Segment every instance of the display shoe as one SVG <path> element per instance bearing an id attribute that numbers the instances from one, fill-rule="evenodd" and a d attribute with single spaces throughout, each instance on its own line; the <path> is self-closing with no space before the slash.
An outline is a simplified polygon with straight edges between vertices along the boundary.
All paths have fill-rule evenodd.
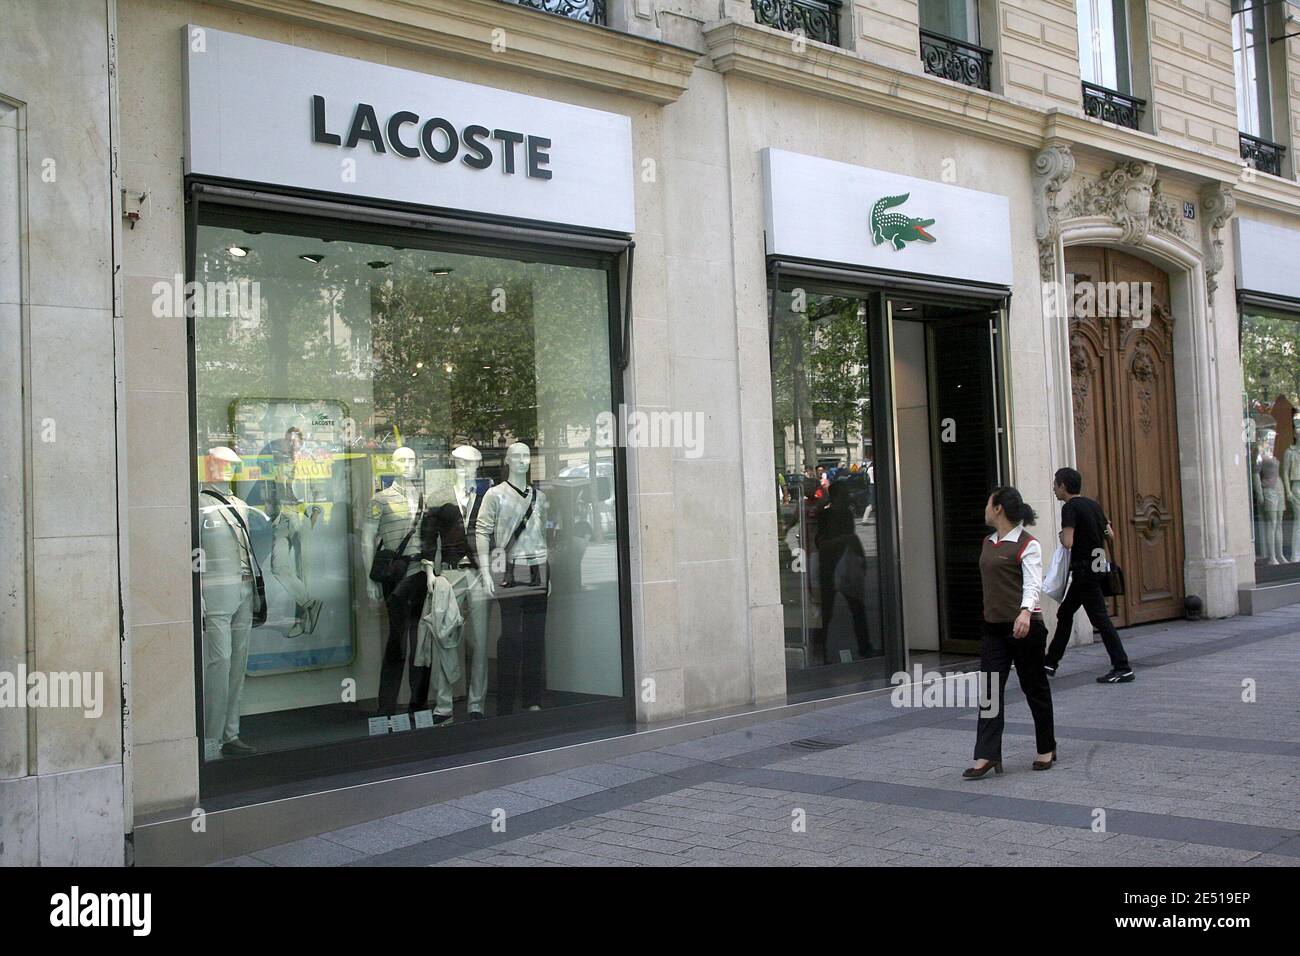
<path id="1" fill-rule="evenodd" d="M 324 602 L 318 599 L 310 603 L 307 610 L 309 623 L 306 629 L 306 633 L 311 634 L 316 628 L 321 610 Z"/>
<path id="2" fill-rule="evenodd" d="M 303 635 L 307 632 L 302 621 L 295 621 L 289 630 L 285 634 L 285 638 L 295 638 Z"/>
<path id="3" fill-rule="evenodd" d="M 981 768 L 971 767 L 963 771 L 962 777 L 965 779 L 979 779 L 985 776 L 991 771 L 1001 775 L 1003 771 L 1002 763 L 999 759 L 998 761 L 989 761 Z"/>
<path id="4" fill-rule="evenodd" d="M 1057 760 L 1058 752 L 1054 750 L 1050 758 L 1046 761 L 1042 761 L 1035 759 L 1032 763 L 1032 770 L 1037 771 L 1050 770 Z"/>
<path id="5" fill-rule="evenodd" d="M 451 714 L 442 715 L 434 714 L 432 720 L 434 726 L 439 726 L 452 723 L 453 719 L 453 715 Z"/>
<path id="6" fill-rule="evenodd" d="M 229 756 L 245 756 L 257 753 L 256 749 L 236 737 L 222 745 L 221 750 L 221 754 Z"/>
<path id="7" fill-rule="evenodd" d="M 481 720 L 485 719 L 485 715 L 480 711 L 469 711 L 469 719 L 472 721 Z"/>

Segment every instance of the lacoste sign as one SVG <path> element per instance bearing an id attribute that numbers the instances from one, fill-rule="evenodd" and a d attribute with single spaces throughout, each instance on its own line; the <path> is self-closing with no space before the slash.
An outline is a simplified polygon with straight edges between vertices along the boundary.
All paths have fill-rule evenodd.
<path id="1" fill-rule="evenodd" d="M 761 154 L 765 192 L 765 243 L 768 256 L 812 264 L 822 263 L 914 277 L 1009 288 L 1013 283 L 1010 199 L 1005 195 L 775 148 L 765 148 Z M 991 188 L 1014 177 L 986 176 Z M 1037 286 L 1038 276 L 1034 268 L 1025 277 Z"/>
<path id="2" fill-rule="evenodd" d="M 179 39 L 185 42 L 186 174 L 232 183 L 289 188 L 317 195 L 352 197 L 537 224 L 555 224 L 627 234 L 635 233 L 634 172 L 630 117 L 440 76 L 436 62 L 420 72 L 190 24 Z"/>
<path id="3" fill-rule="evenodd" d="M 935 237 L 926 232 L 925 228 L 934 224 L 934 219 L 915 218 L 887 210 L 901 205 L 907 201 L 911 194 L 905 193 L 897 196 L 887 196 L 877 201 L 872 208 L 870 219 L 873 244 L 878 245 L 887 242 L 892 244 L 895 250 L 903 250 L 908 242 L 919 241 L 930 243 L 936 242 Z"/>

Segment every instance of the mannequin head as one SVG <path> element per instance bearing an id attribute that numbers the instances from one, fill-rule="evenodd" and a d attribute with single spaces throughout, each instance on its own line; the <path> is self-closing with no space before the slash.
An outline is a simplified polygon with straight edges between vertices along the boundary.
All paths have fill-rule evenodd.
<path id="1" fill-rule="evenodd" d="M 287 454 L 293 457 L 297 457 L 301 450 L 303 445 L 303 432 L 298 426 L 292 426 L 286 430 L 284 438 L 284 446 Z"/>
<path id="2" fill-rule="evenodd" d="M 480 452 L 471 446 L 465 445 L 460 445 L 452 451 L 452 459 L 458 484 L 462 487 L 470 487 L 475 481 L 482 457 Z"/>
<path id="3" fill-rule="evenodd" d="M 1258 446 L 1261 459 L 1268 459 L 1273 457 L 1273 450 L 1275 445 L 1276 435 L 1276 430 L 1270 426 L 1268 427 L 1261 427 L 1258 432 Z"/>
<path id="4" fill-rule="evenodd" d="M 409 480 L 415 479 L 417 475 L 417 460 L 415 452 L 409 447 L 403 446 L 395 450 L 391 457 L 392 465 L 400 477 Z"/>
<path id="5" fill-rule="evenodd" d="M 528 470 L 531 462 L 531 453 L 529 447 L 525 444 L 517 442 L 510 445 L 506 453 L 507 474 L 511 482 L 517 486 L 522 487 L 527 481 Z"/>
<path id="6" fill-rule="evenodd" d="M 206 457 L 205 472 L 205 480 L 211 482 L 223 482 L 228 483 L 233 480 L 235 466 L 243 461 L 233 450 L 226 446 L 218 446 L 210 449 Z"/>

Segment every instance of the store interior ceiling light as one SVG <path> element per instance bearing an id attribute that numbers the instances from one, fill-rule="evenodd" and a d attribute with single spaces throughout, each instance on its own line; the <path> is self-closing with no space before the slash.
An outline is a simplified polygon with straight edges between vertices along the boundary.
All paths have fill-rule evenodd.
<path id="1" fill-rule="evenodd" d="M 301 254 L 298 258 L 318 265 L 325 257 L 323 254 Z"/>
<path id="2" fill-rule="evenodd" d="M 246 257 L 251 250 L 249 247 L 233 245 L 228 248 L 228 253 L 232 256 L 238 258 Z"/>

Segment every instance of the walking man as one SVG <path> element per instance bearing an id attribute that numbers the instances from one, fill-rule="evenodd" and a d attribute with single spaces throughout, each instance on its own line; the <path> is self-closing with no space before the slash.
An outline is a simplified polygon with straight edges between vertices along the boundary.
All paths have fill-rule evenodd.
<path id="1" fill-rule="evenodd" d="M 1113 539 L 1113 531 L 1099 503 L 1081 495 L 1082 475 L 1074 468 L 1061 468 L 1055 473 L 1053 488 L 1056 498 L 1063 502 L 1061 544 L 1070 550 L 1070 583 L 1058 610 L 1055 632 L 1047 652 L 1044 668 L 1048 675 L 1055 675 L 1069 639 L 1075 613 L 1082 607 L 1093 627 L 1100 632 L 1111 663 L 1111 671 L 1097 679 L 1097 683 L 1112 684 L 1132 682 L 1135 678 L 1120 638 L 1109 615 L 1099 576 L 1094 570 L 1094 562 L 1104 557 L 1105 538 Z"/>

